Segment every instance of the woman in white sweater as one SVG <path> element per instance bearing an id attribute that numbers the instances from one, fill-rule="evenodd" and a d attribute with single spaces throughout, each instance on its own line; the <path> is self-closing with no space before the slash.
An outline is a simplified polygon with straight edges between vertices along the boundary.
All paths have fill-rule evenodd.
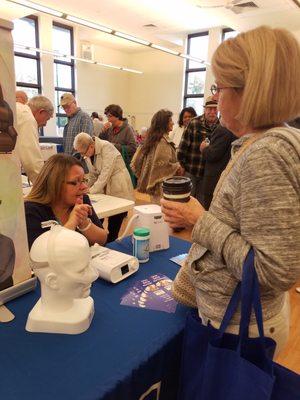
<path id="1" fill-rule="evenodd" d="M 101 193 L 130 200 L 134 200 L 133 188 L 130 176 L 123 160 L 122 156 L 115 146 L 109 142 L 95 137 L 91 137 L 87 134 L 81 131 L 75 138 L 73 146 L 85 159 L 89 172 L 89 193 L 94 194 Z M 112 241 L 116 239 L 123 220 L 128 213 L 122 213 L 108 218 L 108 227 L 109 233 L 107 242 Z"/>

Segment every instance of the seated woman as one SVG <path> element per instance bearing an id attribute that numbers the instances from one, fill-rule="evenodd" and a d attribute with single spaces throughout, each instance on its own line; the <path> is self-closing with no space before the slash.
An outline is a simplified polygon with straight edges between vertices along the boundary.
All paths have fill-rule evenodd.
<path id="1" fill-rule="evenodd" d="M 25 212 L 29 247 L 30 249 L 35 239 L 47 229 L 42 228 L 42 222 L 51 220 L 55 220 L 65 227 L 73 230 L 77 230 L 87 238 L 90 245 L 97 243 L 101 245 L 105 245 L 107 238 L 107 232 L 102 227 L 102 225 L 95 212 L 86 193 L 88 187 L 84 178 L 84 171 L 80 162 L 73 157 L 65 154 L 56 154 L 47 160 L 35 181 L 29 194 L 25 199 Z"/>
<path id="2" fill-rule="evenodd" d="M 134 200 L 133 188 L 130 176 L 123 160 L 122 156 L 115 146 L 109 142 L 95 137 L 90 137 L 87 133 L 81 132 L 75 138 L 73 146 L 85 159 L 89 172 L 89 178 L 88 183 L 89 189 L 89 193 L 93 194 L 98 193 L 102 193 L 113 196 L 130 200 Z M 122 224 L 123 220 L 127 215 L 127 212 L 115 215 L 108 218 L 108 242 L 115 240 L 118 236 L 119 230 Z"/>
<path id="3" fill-rule="evenodd" d="M 144 144 L 138 148 L 131 162 L 131 167 L 138 179 L 137 190 L 143 193 L 148 193 L 151 197 L 151 201 L 158 204 L 162 194 L 161 184 L 164 180 L 175 175 L 182 175 L 183 171 L 176 157 L 176 152 L 174 144 L 169 137 L 169 132 L 172 131 L 174 124 L 172 120 L 172 111 L 161 109 L 153 117 Z"/>
<path id="4" fill-rule="evenodd" d="M 238 138 L 232 145 L 232 158 L 217 184 L 209 211 L 205 211 L 199 202 L 193 198 L 187 203 L 178 203 L 161 200 L 162 210 L 170 226 L 193 226 L 193 244 L 186 263 L 175 279 L 173 288 L 176 298 L 197 306 L 203 322 L 211 321 L 213 326 L 219 327 L 227 305 L 237 284 L 241 280 L 243 263 L 251 246 L 255 254 L 255 267 L 259 280 L 265 332 L 277 342 L 277 352 L 281 350 L 287 341 L 289 332 L 289 290 L 300 277 L 300 181 L 299 176 L 300 154 L 300 131 L 284 124 L 300 114 L 300 86 L 294 84 L 299 80 L 300 62 L 300 47 L 295 37 L 286 30 L 260 27 L 223 42 L 217 49 L 212 59 L 212 68 L 216 81 L 211 90 L 218 103 L 222 124 Z M 237 333 L 240 315 L 237 311 L 228 328 L 229 332 Z M 257 337 L 256 321 L 252 318 L 249 333 Z"/>

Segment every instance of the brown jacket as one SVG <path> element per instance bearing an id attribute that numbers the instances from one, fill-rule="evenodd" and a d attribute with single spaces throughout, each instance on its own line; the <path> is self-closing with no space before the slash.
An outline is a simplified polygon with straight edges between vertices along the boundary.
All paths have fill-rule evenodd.
<path id="1" fill-rule="evenodd" d="M 162 193 L 161 184 L 164 180 L 175 175 L 180 165 L 177 160 L 175 146 L 170 140 L 167 134 L 162 137 L 155 147 L 152 148 L 149 153 L 145 156 L 142 151 L 142 146 L 139 147 L 134 156 L 131 163 L 131 167 L 138 179 L 137 190 L 143 193 L 147 193 L 154 196 L 161 196 Z"/>

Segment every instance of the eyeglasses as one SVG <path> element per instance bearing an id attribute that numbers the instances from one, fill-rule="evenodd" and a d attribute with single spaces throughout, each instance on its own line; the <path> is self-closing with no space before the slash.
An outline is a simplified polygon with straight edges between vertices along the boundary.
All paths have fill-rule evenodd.
<path id="1" fill-rule="evenodd" d="M 65 182 L 66 184 L 78 187 L 78 186 L 83 185 L 81 184 L 87 185 L 88 181 L 88 180 L 89 179 L 85 178 L 81 180 L 67 181 Z"/>
<path id="2" fill-rule="evenodd" d="M 210 90 L 213 96 L 221 91 L 221 90 L 229 88 L 234 89 L 241 89 L 237 87 L 218 87 L 218 86 L 214 84 L 212 85 L 211 86 Z"/>

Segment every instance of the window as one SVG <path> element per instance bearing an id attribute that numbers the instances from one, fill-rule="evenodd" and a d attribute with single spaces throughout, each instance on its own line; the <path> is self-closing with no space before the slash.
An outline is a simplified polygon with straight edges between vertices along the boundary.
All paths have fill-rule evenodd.
<path id="1" fill-rule="evenodd" d="M 229 28 L 227 28 L 222 30 L 222 41 L 224 41 L 230 38 L 233 38 L 237 36 L 240 33 Z"/>
<path id="2" fill-rule="evenodd" d="M 184 107 L 193 106 L 199 116 L 203 113 L 203 102 L 205 85 L 206 69 L 205 65 L 189 60 L 187 60 L 186 63 L 185 83 L 184 100 Z M 193 34 L 188 36 L 188 40 L 187 53 L 192 56 L 199 58 L 203 60 L 207 60 L 208 48 L 208 43 L 209 39 L 208 32 Z"/>
<path id="3" fill-rule="evenodd" d="M 40 55 L 38 52 L 31 50 L 27 50 L 19 47 L 16 45 L 26 46 L 34 48 L 39 48 L 38 21 L 37 17 L 33 16 L 28 16 L 14 21 L 14 29 L 12 33 L 14 42 L 15 50 L 14 54 L 16 83 L 17 89 L 25 91 L 30 98 L 41 93 L 41 83 L 40 60 Z"/>
<path id="4" fill-rule="evenodd" d="M 57 128 L 57 133 L 59 136 L 63 136 L 63 129 L 67 122 L 66 114 L 59 104 L 61 95 L 65 92 L 69 92 L 75 95 L 75 83 L 74 60 L 69 57 L 63 58 L 54 58 L 54 73 L 55 95 L 56 122 Z M 61 54 L 70 55 L 74 55 L 74 46 L 73 31 L 72 27 L 66 26 L 55 22 L 53 25 L 53 50 Z"/>

